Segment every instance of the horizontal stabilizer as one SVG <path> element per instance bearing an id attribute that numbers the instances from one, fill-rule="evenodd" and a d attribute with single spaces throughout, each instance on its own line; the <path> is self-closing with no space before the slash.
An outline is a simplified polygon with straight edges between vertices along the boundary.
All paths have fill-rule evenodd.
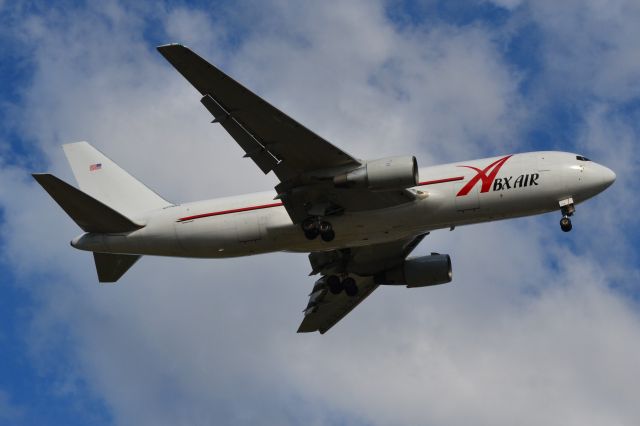
<path id="1" fill-rule="evenodd" d="M 134 264 L 138 261 L 141 256 L 139 255 L 130 255 L 101 253 L 93 253 L 98 277 L 100 282 L 106 282 L 110 283 L 115 282 Z"/>
<path id="2" fill-rule="evenodd" d="M 49 194 L 72 219 L 86 232 L 108 233 L 133 231 L 141 228 L 144 226 L 136 223 L 104 204 L 56 177 L 50 174 L 31 174 L 34 178 Z"/>

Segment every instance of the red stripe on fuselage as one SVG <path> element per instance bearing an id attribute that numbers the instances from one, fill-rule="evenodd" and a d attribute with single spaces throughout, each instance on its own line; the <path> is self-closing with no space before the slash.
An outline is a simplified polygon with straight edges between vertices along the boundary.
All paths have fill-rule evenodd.
<path id="1" fill-rule="evenodd" d="M 262 209 L 283 206 L 282 202 L 276 203 L 261 205 L 245 207 L 234 209 L 212 212 L 189 216 L 177 219 L 178 222 L 188 221 L 190 220 L 208 217 L 228 214 L 249 211 Z"/>
<path id="2" fill-rule="evenodd" d="M 463 176 L 459 176 L 457 177 L 447 178 L 435 180 L 419 182 L 417 186 L 422 186 L 436 184 L 450 182 L 462 180 L 465 178 Z"/>
<path id="3" fill-rule="evenodd" d="M 179 218 L 177 221 L 181 222 L 186 221 L 208 217 L 255 210 L 283 206 L 282 202 L 275 203 L 255 206 L 245 207 L 234 209 L 212 212 Z M 442 183 L 462 180 L 465 177 L 459 176 L 461 177 L 456 177 L 420 182 L 419 181 L 418 186 L 422 186 Z"/>

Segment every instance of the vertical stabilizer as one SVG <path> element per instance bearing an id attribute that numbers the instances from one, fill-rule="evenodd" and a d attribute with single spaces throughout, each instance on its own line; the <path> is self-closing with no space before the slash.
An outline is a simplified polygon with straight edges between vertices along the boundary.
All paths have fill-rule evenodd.
<path id="1" fill-rule="evenodd" d="M 71 167 L 74 175 L 81 189 L 92 197 L 128 217 L 134 217 L 148 211 L 172 205 L 132 176 L 87 142 L 77 142 L 63 145 L 64 152 Z"/>

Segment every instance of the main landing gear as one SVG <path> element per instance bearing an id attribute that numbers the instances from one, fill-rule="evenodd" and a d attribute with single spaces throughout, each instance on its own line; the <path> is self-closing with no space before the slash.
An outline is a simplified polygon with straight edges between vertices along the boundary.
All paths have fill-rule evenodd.
<path id="1" fill-rule="evenodd" d="M 327 242 L 332 241 L 335 237 L 335 232 L 332 228 L 332 224 L 326 221 L 322 221 L 318 218 L 308 218 L 302 222 L 302 228 L 307 239 L 311 240 L 315 239 L 319 234 L 323 241 Z"/>
<path id="2" fill-rule="evenodd" d="M 563 232 L 568 232 L 572 230 L 572 223 L 570 217 L 575 213 L 575 208 L 572 197 L 561 201 L 560 200 L 561 213 L 564 215 L 560 221 L 560 226 Z"/>
<path id="3" fill-rule="evenodd" d="M 358 288 L 356 283 L 354 279 L 350 277 L 347 277 L 341 280 L 338 276 L 334 275 L 327 276 L 327 284 L 331 293 L 336 295 L 341 293 L 343 289 L 348 296 L 353 297 L 358 294 Z"/>

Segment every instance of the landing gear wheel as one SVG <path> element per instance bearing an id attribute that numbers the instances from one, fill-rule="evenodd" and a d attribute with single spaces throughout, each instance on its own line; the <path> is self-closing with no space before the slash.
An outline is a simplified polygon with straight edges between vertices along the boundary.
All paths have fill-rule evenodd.
<path id="1" fill-rule="evenodd" d="M 331 223 L 326 221 L 321 221 L 316 217 L 309 217 L 301 223 L 301 227 L 304 233 L 305 237 L 309 240 L 315 239 L 319 235 L 321 235 L 323 241 L 327 242 L 332 241 L 335 237 L 335 232 L 333 231 Z"/>
<path id="2" fill-rule="evenodd" d="M 308 218 L 303 221 L 301 225 L 303 230 L 305 231 L 316 230 L 318 229 L 318 225 L 317 221 L 313 218 Z"/>
<path id="3" fill-rule="evenodd" d="M 338 276 L 332 275 L 328 277 L 327 278 L 327 284 L 331 293 L 336 295 L 342 292 L 342 291 L 344 287 Z"/>
<path id="4" fill-rule="evenodd" d="M 563 216 L 560 221 L 560 225 L 563 232 L 568 232 L 572 230 L 572 225 L 570 217 L 575 213 L 575 207 L 572 196 L 559 201 L 560 206 L 561 208 L 561 212 Z"/>
<path id="5" fill-rule="evenodd" d="M 331 223 L 324 221 L 323 221 L 319 223 L 318 229 L 323 240 L 323 241 L 327 242 L 332 241 L 335 237 L 335 232 L 333 231 Z"/>
<path id="6" fill-rule="evenodd" d="M 328 232 L 328 231 L 332 230 L 332 226 L 331 223 L 325 221 L 321 221 L 319 225 L 319 231 L 322 233 Z"/>
<path id="7" fill-rule="evenodd" d="M 356 283 L 354 279 L 350 277 L 346 277 L 342 282 L 342 286 L 344 287 L 345 292 L 348 296 L 353 297 L 357 295 L 358 293 L 358 288 Z"/>
<path id="8" fill-rule="evenodd" d="M 323 232 L 321 233 L 321 237 L 323 241 L 328 242 L 332 241 L 335 237 L 335 233 L 331 228 L 329 231 Z"/>
<path id="9" fill-rule="evenodd" d="M 565 216 L 560 221 L 560 226 L 563 232 L 567 232 L 571 231 L 572 227 L 572 223 L 570 218 Z"/>
<path id="10" fill-rule="evenodd" d="M 305 237 L 309 240 L 313 240 L 314 239 L 319 235 L 319 231 L 315 229 L 311 229 L 313 230 L 305 230 L 304 233 Z"/>
<path id="11" fill-rule="evenodd" d="M 301 226 L 305 236 L 307 239 L 312 240 L 316 238 L 320 233 L 318 223 L 314 218 L 307 218 L 302 222 Z"/>

